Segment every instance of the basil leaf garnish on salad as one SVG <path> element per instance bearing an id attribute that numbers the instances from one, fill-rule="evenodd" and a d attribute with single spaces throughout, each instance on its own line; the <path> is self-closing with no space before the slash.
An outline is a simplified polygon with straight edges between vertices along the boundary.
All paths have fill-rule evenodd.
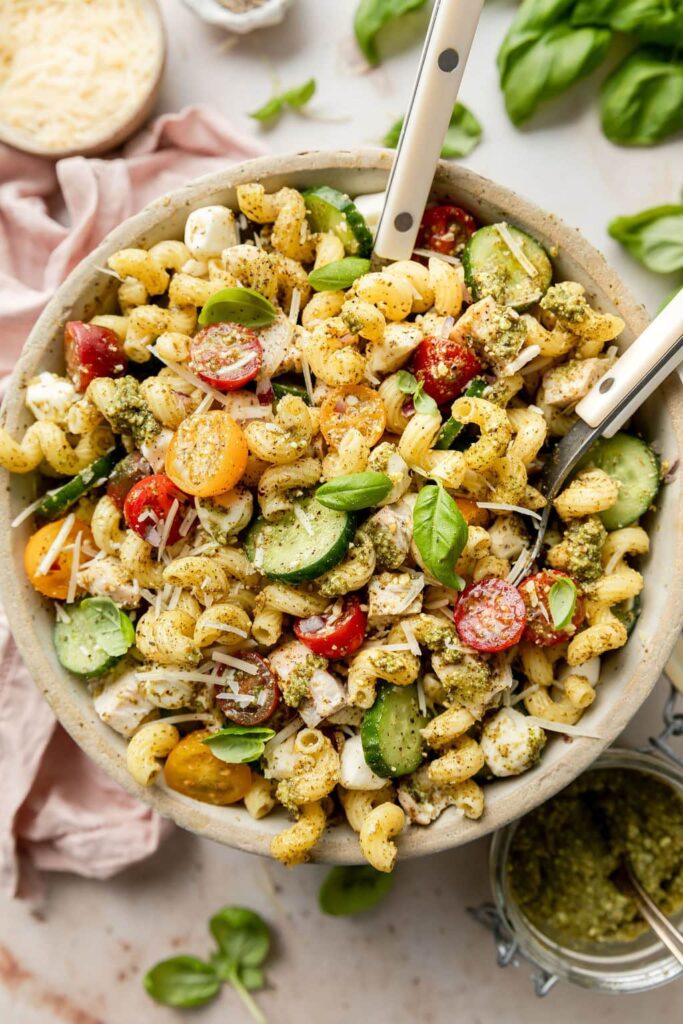
<path id="1" fill-rule="evenodd" d="M 321 505 L 339 511 L 354 511 L 374 507 L 389 494 L 393 485 L 391 480 L 385 473 L 368 471 L 338 477 L 326 483 L 316 490 L 316 499 Z"/>
<path id="2" fill-rule="evenodd" d="M 317 85 L 315 79 L 310 79 L 302 85 L 283 92 L 273 97 L 257 110 L 249 114 L 251 118 L 261 122 L 269 122 L 277 118 L 287 109 L 300 110 L 311 100 L 316 91 Z"/>
<path id="3" fill-rule="evenodd" d="M 275 734 L 274 730 L 261 726 L 246 726 L 232 725 L 212 734 L 204 739 L 203 743 L 208 746 L 215 757 L 227 763 L 238 764 L 248 763 L 256 760 L 262 756 L 265 749 L 265 745 Z"/>
<path id="4" fill-rule="evenodd" d="M 666 274 L 683 269 L 683 204 L 669 204 L 646 209 L 631 216 L 623 216 L 613 219 L 608 226 L 609 234 L 626 248 L 632 257 L 654 272 Z"/>
<path id="5" fill-rule="evenodd" d="M 605 134 L 611 141 L 621 145 L 642 146 L 652 145 L 683 128 L 683 63 L 656 49 L 641 49 L 632 53 L 612 72 L 603 85 L 601 99 L 602 126 Z"/>
<path id="6" fill-rule="evenodd" d="M 482 135 L 482 126 L 474 114 L 463 104 L 459 102 L 455 104 L 441 150 L 441 158 L 448 159 L 467 156 L 478 144 Z M 404 121 L 402 116 L 391 127 L 384 137 L 383 144 L 391 149 L 397 147 Z"/>
<path id="7" fill-rule="evenodd" d="M 571 623 L 576 609 L 577 595 L 577 587 L 569 577 L 563 577 L 555 582 L 551 587 L 548 593 L 548 605 L 555 630 L 563 630 Z"/>
<path id="8" fill-rule="evenodd" d="M 426 0 L 360 0 L 354 19 L 354 30 L 358 44 L 367 61 L 373 66 L 381 63 L 377 46 L 377 35 L 384 26 L 399 17 L 410 12 L 415 11 L 425 6 Z"/>
<path id="9" fill-rule="evenodd" d="M 424 385 L 422 381 L 418 382 L 414 375 L 407 371 L 402 370 L 397 373 L 397 384 L 400 391 L 409 395 L 413 396 L 413 403 L 417 412 L 429 415 L 439 414 L 438 406 L 435 400 L 424 391 Z"/>
<path id="10" fill-rule="evenodd" d="M 233 287 L 220 290 L 208 300 L 199 314 L 198 321 L 202 326 L 224 322 L 236 323 L 251 328 L 267 326 L 277 319 L 278 312 L 268 299 L 252 288 Z"/>
<path id="11" fill-rule="evenodd" d="M 324 880 L 319 893 L 319 905 L 323 913 L 333 916 L 349 916 L 371 910 L 387 896 L 394 884 L 394 875 L 378 871 L 368 864 L 361 866 L 340 866 L 332 868 Z"/>
<path id="12" fill-rule="evenodd" d="M 413 533 L 415 542 L 425 567 L 440 582 L 447 586 L 460 591 L 464 588 L 464 580 L 455 572 L 454 567 L 467 542 L 468 534 L 467 524 L 455 501 L 440 484 L 428 484 L 420 490 L 413 511 Z"/>
<path id="13" fill-rule="evenodd" d="M 351 287 L 355 280 L 369 272 L 370 268 L 370 260 L 357 257 L 346 257 L 341 260 L 327 264 L 309 273 L 308 278 L 310 284 L 315 291 L 334 291 L 345 290 Z"/>

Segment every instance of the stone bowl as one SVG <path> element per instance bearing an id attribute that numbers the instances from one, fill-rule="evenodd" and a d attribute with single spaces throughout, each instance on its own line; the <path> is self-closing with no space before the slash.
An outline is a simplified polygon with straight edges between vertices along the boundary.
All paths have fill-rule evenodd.
<path id="1" fill-rule="evenodd" d="M 653 545 L 643 567 L 646 579 L 640 619 L 627 647 L 605 659 L 598 698 L 580 722 L 593 737 L 552 737 L 537 768 L 521 776 L 488 785 L 486 811 L 479 821 L 463 820 L 454 809 L 447 810 L 430 828 L 410 827 L 399 839 L 400 857 L 426 855 L 470 842 L 524 814 L 568 784 L 613 741 L 652 691 L 677 637 L 683 617 L 683 503 L 679 476 L 662 489 L 658 512 L 647 517 Z M 62 340 L 65 321 L 86 318 L 114 307 L 116 282 L 101 270 L 111 253 L 126 246 L 149 246 L 165 238 L 182 238 L 184 221 L 191 210 L 214 203 L 235 204 L 235 185 L 258 179 L 271 191 L 286 184 L 297 187 L 327 183 L 354 196 L 384 190 L 393 157 L 391 152 L 374 149 L 270 156 L 243 163 L 195 181 L 158 200 L 114 230 L 68 277 L 35 325 L 11 379 L 3 412 L 4 424 L 18 438 L 31 420 L 23 405 L 27 381 L 40 370 L 63 371 Z M 77 743 L 125 789 L 183 827 L 199 835 L 250 852 L 267 854 L 272 836 L 287 824 L 282 811 L 255 822 L 242 807 L 221 808 L 195 802 L 161 786 L 142 789 L 127 775 L 124 740 L 97 719 L 87 687 L 60 667 L 52 646 L 53 608 L 32 589 L 23 572 L 22 553 L 31 524 L 10 529 L 11 520 L 36 496 L 35 479 L 2 473 L 5 481 L 0 494 L 0 588 L 14 636 L 32 674 L 58 718 Z M 452 163 L 441 162 L 435 173 L 432 198 L 460 203 L 484 223 L 504 219 L 529 231 L 553 251 L 557 276 L 582 282 L 596 308 L 618 313 L 627 322 L 622 341 L 628 345 L 647 325 L 647 316 L 602 257 L 576 230 L 509 190 Z M 674 376 L 645 404 L 636 424 L 670 464 L 683 457 L 683 385 Z M 341 864 L 361 861 L 357 837 L 347 826 L 329 828 L 315 852 L 315 860 Z"/>

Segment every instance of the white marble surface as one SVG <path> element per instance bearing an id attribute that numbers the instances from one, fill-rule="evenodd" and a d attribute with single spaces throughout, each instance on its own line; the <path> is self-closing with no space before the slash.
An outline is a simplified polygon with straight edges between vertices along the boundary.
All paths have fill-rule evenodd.
<path id="1" fill-rule="evenodd" d="M 272 1024 L 306 1021 L 334 1024 L 369 1019 L 385 1024 L 495 1024 L 543 1024 L 550 1015 L 557 1024 L 576 1021 L 662 1024 L 680 1017 L 683 982 L 631 999 L 599 997 L 562 985 L 543 1002 L 533 998 L 526 968 L 501 970 L 495 967 L 491 937 L 467 917 L 464 907 L 488 899 L 487 842 L 399 867 L 394 891 L 380 909 L 357 920 L 332 920 L 319 914 L 315 897 L 325 869 L 313 867 L 289 873 L 278 866 L 177 832 L 153 859 L 104 884 L 58 875 L 48 879 L 45 901 L 38 909 L 22 904 L 0 904 L 0 1020 L 5 1024 L 169 1024 L 180 1016 L 147 1000 L 139 976 L 156 960 L 180 951 L 208 952 L 207 918 L 222 904 L 240 902 L 260 910 L 276 930 L 276 946 L 269 970 L 269 988 L 258 998 Z M 275 151 L 374 144 L 404 108 L 418 54 L 416 44 L 401 51 L 402 37 L 416 40 L 425 18 L 413 17 L 387 41 L 392 54 L 380 70 L 358 78 L 344 70 L 355 0 L 298 0 L 285 26 L 261 32 L 226 50 L 224 34 L 201 23 L 177 0 L 161 0 L 169 25 L 170 54 L 160 111 L 200 102 L 220 108 L 243 131 L 253 130 L 246 113 L 268 99 L 274 74 L 288 87 L 315 75 L 320 90 L 314 107 L 325 116 L 346 116 L 345 122 L 322 122 L 286 115 L 278 127 L 261 137 Z M 489 0 L 461 94 L 485 127 L 485 141 L 467 160 L 468 166 L 517 189 L 578 227 L 604 251 L 644 303 L 654 310 L 673 284 L 639 269 L 605 234 L 611 216 L 678 198 L 683 150 L 681 140 L 648 151 L 617 150 L 601 136 L 593 94 L 603 73 L 599 72 L 520 133 L 507 123 L 496 81 L 493 56 L 515 5 L 511 0 Z M 227 989 L 213 1006 L 187 1018 L 209 1024 L 248 1019 Z M 658 730 L 660 709 L 667 692 L 662 682 L 628 733 L 639 741 Z"/>

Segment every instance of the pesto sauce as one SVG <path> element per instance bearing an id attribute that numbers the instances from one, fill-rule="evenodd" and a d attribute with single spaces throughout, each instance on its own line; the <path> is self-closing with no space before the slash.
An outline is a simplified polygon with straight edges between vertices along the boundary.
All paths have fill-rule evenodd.
<path id="1" fill-rule="evenodd" d="M 667 916 L 683 908 L 683 802 L 673 788 L 645 773 L 626 769 L 598 769 L 584 774 L 559 795 L 524 818 L 514 834 L 507 864 L 512 895 L 522 913 L 547 935 L 566 941 L 629 942 L 648 929 L 632 899 L 620 890 L 611 877 L 627 854 L 637 878 Z"/>

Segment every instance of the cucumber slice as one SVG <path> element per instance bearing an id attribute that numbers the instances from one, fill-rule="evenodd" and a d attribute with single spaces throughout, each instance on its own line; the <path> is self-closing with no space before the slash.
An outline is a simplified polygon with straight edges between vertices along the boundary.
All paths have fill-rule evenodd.
<path id="1" fill-rule="evenodd" d="M 135 641 L 135 630 L 132 622 L 110 598 L 86 598 L 79 603 L 67 605 L 65 609 L 69 622 L 56 622 L 54 633 L 54 643 L 59 662 L 70 672 L 88 678 L 102 675 L 125 655 Z"/>
<path id="2" fill-rule="evenodd" d="M 336 565 L 344 558 L 355 529 L 354 518 L 347 512 L 334 510 L 324 507 L 312 496 L 293 502 L 299 513 L 299 517 L 293 509 L 277 522 L 269 522 L 259 517 L 250 528 L 245 539 L 245 548 L 248 558 L 257 565 L 264 575 L 272 579 L 293 583 L 315 579 Z"/>
<path id="3" fill-rule="evenodd" d="M 464 428 L 464 424 L 452 417 L 442 427 L 434 447 L 438 450 L 447 450 L 451 448 L 456 439 Z M 469 384 L 464 392 L 464 397 L 481 397 L 487 386 L 487 382 L 480 378 L 475 378 Z"/>
<path id="4" fill-rule="evenodd" d="M 656 497 L 661 481 L 659 461 L 653 450 L 641 439 L 625 433 L 618 433 L 610 438 L 601 438 L 596 441 L 578 465 L 580 470 L 589 467 L 601 469 L 620 484 L 619 496 L 615 505 L 599 514 L 606 529 L 612 531 L 631 524 L 646 512 Z"/>
<path id="5" fill-rule="evenodd" d="M 485 226 L 474 233 L 466 245 L 462 259 L 466 282 L 474 299 L 478 300 L 490 295 L 499 303 L 520 310 L 526 309 L 542 298 L 551 283 L 553 270 L 549 257 L 543 247 L 532 237 L 522 230 L 507 224 Z M 497 228 L 508 231 L 514 248 L 518 247 L 526 258 L 522 264 Z M 531 276 L 525 267 L 527 260 L 535 267 L 536 273 Z"/>
<path id="6" fill-rule="evenodd" d="M 112 449 L 78 474 L 53 493 L 46 495 L 36 510 L 37 515 L 50 521 L 58 518 L 94 486 L 106 480 L 121 457 L 121 451 L 117 449 Z"/>
<path id="7" fill-rule="evenodd" d="M 289 394 L 302 399 L 308 405 L 312 404 L 305 386 L 285 378 L 270 381 L 275 398 L 279 399 Z"/>
<path id="8" fill-rule="evenodd" d="M 420 730 L 427 724 L 427 718 L 420 713 L 416 685 L 398 686 L 381 684 L 374 704 L 365 714 L 361 727 L 361 738 L 365 759 L 369 767 L 380 777 L 387 778 L 409 774 L 418 768 L 423 760 L 424 743 Z"/>
<path id="9" fill-rule="evenodd" d="M 327 186 L 321 186 L 308 189 L 303 194 L 308 213 L 308 220 L 313 232 L 333 232 L 341 240 L 348 255 L 367 258 L 371 255 L 373 244 L 373 236 L 358 208 L 347 195 Z"/>

